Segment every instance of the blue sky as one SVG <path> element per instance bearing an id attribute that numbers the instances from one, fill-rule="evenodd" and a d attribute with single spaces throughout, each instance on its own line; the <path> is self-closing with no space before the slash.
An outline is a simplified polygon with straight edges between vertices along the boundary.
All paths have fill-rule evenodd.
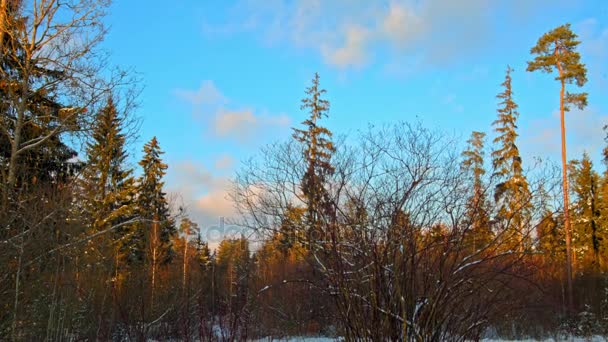
<path id="1" fill-rule="evenodd" d="M 567 115 L 569 158 L 576 158 L 586 149 L 599 164 L 604 134 L 601 128 L 608 120 L 608 1 L 520 0 L 418 0 L 414 1 L 308 0 L 175 0 L 168 6 L 166 1 L 150 0 L 143 5 L 141 1 L 114 1 L 107 19 L 111 29 L 104 46 L 111 51 L 114 63 L 137 70 L 142 78 L 144 88 L 138 115 L 143 118 L 140 141 L 134 146 L 134 159 L 139 159 L 142 143 L 157 135 L 169 167 L 167 186 L 171 192 L 178 192 L 191 215 L 204 227 L 216 223 L 219 216 L 231 216 L 232 210 L 224 192 L 239 161 L 255 154 L 261 145 L 290 137 L 292 127 L 302 121 L 305 115 L 299 110 L 300 100 L 314 73 L 318 72 L 332 106 L 326 126 L 335 132 L 353 135 L 369 123 L 388 123 L 400 120 L 420 120 L 427 126 L 467 137 L 472 130 L 491 132 L 491 123 L 496 117 L 497 95 L 507 64 L 514 68 L 513 85 L 516 102 L 520 105 L 519 143 L 525 162 L 536 156 L 558 161 L 559 152 L 558 86 L 551 75 L 525 73 L 530 48 L 545 31 L 569 22 L 582 41 L 580 51 L 589 71 L 588 79 L 589 107 L 582 112 L 574 111 Z"/>

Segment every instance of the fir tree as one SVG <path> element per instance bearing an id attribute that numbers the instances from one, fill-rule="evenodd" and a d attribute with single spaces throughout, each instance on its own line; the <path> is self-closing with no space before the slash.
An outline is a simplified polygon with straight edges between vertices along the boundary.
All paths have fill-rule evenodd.
<path id="1" fill-rule="evenodd" d="M 467 224 L 470 230 L 468 234 L 467 245 L 471 246 L 473 251 L 485 246 L 493 240 L 493 234 L 490 225 L 487 200 L 485 194 L 485 188 L 482 179 L 486 172 L 484 166 L 484 147 L 486 134 L 482 132 L 474 131 L 468 141 L 468 149 L 463 152 L 463 167 L 473 175 L 473 192 L 468 200 L 466 216 L 468 220 Z"/>
<path id="2" fill-rule="evenodd" d="M 330 214 L 331 210 L 328 193 L 325 186 L 328 178 L 333 174 L 334 168 L 331 163 L 331 157 L 335 150 L 334 146 L 331 140 L 332 134 L 328 129 L 319 125 L 319 120 L 328 116 L 330 105 L 329 101 L 321 97 L 327 92 L 319 87 L 319 76 L 316 72 L 311 85 L 305 92 L 307 97 L 302 100 L 301 110 L 308 110 L 309 116 L 302 124 L 304 129 L 294 129 L 293 138 L 304 146 L 304 156 L 307 166 L 305 173 L 302 179 L 301 188 L 303 194 L 307 200 L 307 219 L 310 226 L 309 233 L 320 230 L 319 217 L 324 214 Z"/>
<path id="3" fill-rule="evenodd" d="M 121 265 L 129 251 L 126 242 L 135 225 L 124 224 L 134 218 L 136 189 L 131 169 L 125 166 L 128 155 L 125 151 L 126 139 L 123 130 L 125 117 L 119 114 L 111 96 L 97 115 L 92 135 L 92 141 L 87 144 L 87 165 L 83 172 L 83 208 L 90 227 L 90 233 L 102 232 L 112 228 L 118 226 L 106 235 L 104 246 L 106 250 L 101 251 L 102 255 L 108 253 L 113 255 L 103 255 L 107 258 L 113 260 L 115 277 L 120 280 L 120 271 Z M 92 240 L 93 245 L 99 240 Z"/>
<path id="4" fill-rule="evenodd" d="M 134 210 L 135 187 L 131 169 L 125 166 L 127 157 L 125 150 L 125 136 L 122 132 L 124 120 L 119 114 L 112 98 L 109 98 L 106 105 L 97 115 L 91 142 L 87 144 L 87 165 L 83 172 L 86 208 L 92 226 L 95 231 L 101 231 L 109 228 L 114 225 L 125 221 L 132 217 Z"/>
<path id="5" fill-rule="evenodd" d="M 600 246 L 604 235 L 601 229 L 600 220 L 599 176 L 593 169 L 592 163 L 587 153 L 584 153 L 583 158 L 579 161 L 575 161 L 571 163 L 571 187 L 575 200 L 572 207 L 572 238 L 573 256 L 582 263 L 591 262 L 591 268 L 595 271 L 599 271 L 600 267 Z"/>
<path id="6" fill-rule="evenodd" d="M 165 192 L 163 190 L 164 184 L 163 180 L 167 167 L 160 158 L 163 153 L 155 136 L 144 147 L 144 158 L 138 163 L 142 168 L 143 174 L 139 180 L 138 196 L 137 201 L 138 213 L 142 221 L 138 228 L 138 232 L 135 236 L 134 245 L 134 257 L 138 260 L 146 260 L 151 264 L 152 298 L 153 305 L 157 268 L 161 265 L 170 262 L 175 254 L 172 242 L 177 232 L 174 220 L 171 216 Z"/>
<path id="7" fill-rule="evenodd" d="M 501 100 L 497 119 L 492 124 L 497 135 L 493 142 L 499 146 L 491 153 L 494 175 L 500 182 L 496 187 L 495 200 L 498 204 L 498 218 L 506 224 L 504 234 L 508 241 L 509 248 L 515 248 L 522 251 L 530 246 L 529 235 L 524 229 L 529 222 L 530 210 L 530 194 L 527 181 L 522 169 L 522 162 L 516 142 L 517 138 L 517 121 L 519 114 L 517 110 L 518 106 L 514 101 L 511 83 L 511 75 L 512 69 L 507 67 L 505 81 L 501 84 L 504 88 L 503 92 L 496 96 Z"/>
<path id="8" fill-rule="evenodd" d="M 564 205 L 564 223 L 566 242 L 566 260 L 568 291 L 568 300 L 570 311 L 573 308 L 572 261 L 571 248 L 571 228 L 569 214 L 569 197 L 567 167 L 566 144 L 565 111 L 569 111 L 570 104 L 582 109 L 587 105 L 587 93 L 570 93 L 566 91 L 566 84 L 574 83 L 581 88 L 587 81 L 585 65 L 580 62 L 580 54 L 575 50 L 580 43 L 577 39 L 577 35 L 572 32 L 568 23 L 546 33 L 538 39 L 537 44 L 531 48 L 530 53 L 537 56 L 533 60 L 528 62 L 527 71 L 533 72 L 539 70 L 550 74 L 556 69 L 558 73 L 556 78 L 560 83 L 560 112 L 561 134 L 562 172 L 562 181 Z"/>
<path id="9" fill-rule="evenodd" d="M 209 247 L 207 242 L 202 240 L 200 232 L 197 235 L 195 242 L 196 248 L 196 252 L 197 260 L 200 266 L 204 270 L 208 270 L 211 265 L 213 261 L 211 251 Z"/>

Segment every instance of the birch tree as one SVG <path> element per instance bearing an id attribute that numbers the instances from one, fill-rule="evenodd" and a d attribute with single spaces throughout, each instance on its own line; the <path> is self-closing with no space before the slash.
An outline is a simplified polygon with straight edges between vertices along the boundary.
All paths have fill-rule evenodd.
<path id="1" fill-rule="evenodd" d="M 2 107 L 2 119 L 0 123 L 0 134 L 9 141 L 10 151 L 6 160 L 2 160 L 3 192 L 5 196 L 17 185 L 18 167 L 24 154 L 61 135 L 78 133 L 89 129 L 98 101 L 107 96 L 113 88 L 129 83 L 127 73 L 110 67 L 106 53 L 99 46 L 107 31 L 102 20 L 111 1 L 105 0 L 82 1 L 78 0 L 57 1 L 53 0 L 2 0 L 0 4 L 0 48 L 2 52 L 0 59 L 0 100 Z"/>

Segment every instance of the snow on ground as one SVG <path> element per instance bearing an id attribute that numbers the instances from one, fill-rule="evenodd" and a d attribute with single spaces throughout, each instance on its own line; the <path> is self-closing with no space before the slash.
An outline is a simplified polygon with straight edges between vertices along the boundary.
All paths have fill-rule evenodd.
<path id="1" fill-rule="evenodd" d="M 552 338 L 545 339 L 539 341 L 543 342 L 556 342 L 560 341 L 569 342 L 603 342 L 607 341 L 605 337 L 599 336 L 592 336 L 594 337 L 586 338 L 576 337 L 572 337 L 565 339 L 560 339 L 556 340 Z M 482 339 L 482 342 L 535 342 L 540 340 L 531 339 L 517 340 L 494 339 Z"/>
<path id="2" fill-rule="evenodd" d="M 280 338 L 267 338 L 255 340 L 254 342 L 297 342 L 328 342 L 339 341 L 338 339 L 326 337 L 303 337 L 291 337 L 279 339 Z M 594 336 L 590 338 L 571 337 L 567 339 L 561 340 L 563 339 L 556 340 L 552 338 L 548 338 L 540 341 L 543 342 L 556 342 L 560 341 L 583 342 L 605 342 L 608 340 L 604 337 L 600 336 Z M 482 342 L 534 342 L 539 341 L 532 339 L 514 340 L 498 339 L 483 339 Z"/>
<path id="3" fill-rule="evenodd" d="M 265 338 L 252 341 L 255 342 L 289 342 L 331 342 L 338 341 L 338 340 L 334 338 L 324 337 L 309 337 L 295 336 L 297 337 L 279 338 Z"/>

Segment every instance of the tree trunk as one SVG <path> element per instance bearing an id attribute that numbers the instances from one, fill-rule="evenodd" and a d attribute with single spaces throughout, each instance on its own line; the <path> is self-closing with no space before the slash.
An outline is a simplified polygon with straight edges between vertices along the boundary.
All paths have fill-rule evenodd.
<path id="1" fill-rule="evenodd" d="M 8 15 L 7 6 L 7 0 L 0 0 L 0 53 L 4 54 L 4 44 L 3 46 L 4 39 L 4 35 L 8 28 L 8 22 L 7 13 Z"/>
<path id="2" fill-rule="evenodd" d="M 11 335 L 13 342 L 18 340 L 18 312 L 19 302 L 20 282 L 22 267 L 22 263 L 24 251 L 24 236 L 22 235 L 20 238 L 19 253 L 17 264 L 17 269 L 15 277 L 15 290 L 13 308 L 13 320 L 11 330 Z M 23 230 L 22 230 L 21 234 L 25 234 Z"/>
<path id="3" fill-rule="evenodd" d="M 21 133 L 22 127 L 23 115 L 20 111 L 18 114 L 17 122 L 15 126 L 14 137 L 11 144 L 11 153 L 9 161 L 9 166 L 7 183 L 7 187 L 5 190 L 7 193 L 13 190 L 16 183 L 17 166 L 19 145 L 21 140 Z"/>
<path id="4" fill-rule="evenodd" d="M 183 289 L 185 293 L 186 288 L 187 272 L 187 260 L 188 256 L 187 255 L 188 245 L 188 241 L 187 237 L 189 236 L 189 230 L 186 231 L 186 236 L 184 239 L 184 246 L 183 265 Z"/>
<path id="5" fill-rule="evenodd" d="M 572 312 L 574 308 L 573 301 L 573 286 L 572 263 L 571 240 L 571 235 L 569 211 L 569 194 L 567 172 L 566 142 L 565 127 L 565 109 L 564 105 L 565 95 L 565 83 L 562 79 L 561 83 L 560 98 L 560 110 L 561 132 L 561 142 L 563 187 L 564 213 L 564 222 L 566 249 L 566 263 L 567 279 L 568 301 L 568 307 L 570 312 Z M 561 78 L 563 73 L 561 65 L 558 64 L 559 73 Z"/>
<path id="6" fill-rule="evenodd" d="M 152 226 L 152 235 L 153 233 L 152 242 L 152 268 L 151 291 L 151 310 L 153 309 L 155 300 L 155 294 L 156 274 L 157 262 L 158 240 L 157 242 L 158 218 L 156 214 L 154 217 L 154 222 Z"/>

